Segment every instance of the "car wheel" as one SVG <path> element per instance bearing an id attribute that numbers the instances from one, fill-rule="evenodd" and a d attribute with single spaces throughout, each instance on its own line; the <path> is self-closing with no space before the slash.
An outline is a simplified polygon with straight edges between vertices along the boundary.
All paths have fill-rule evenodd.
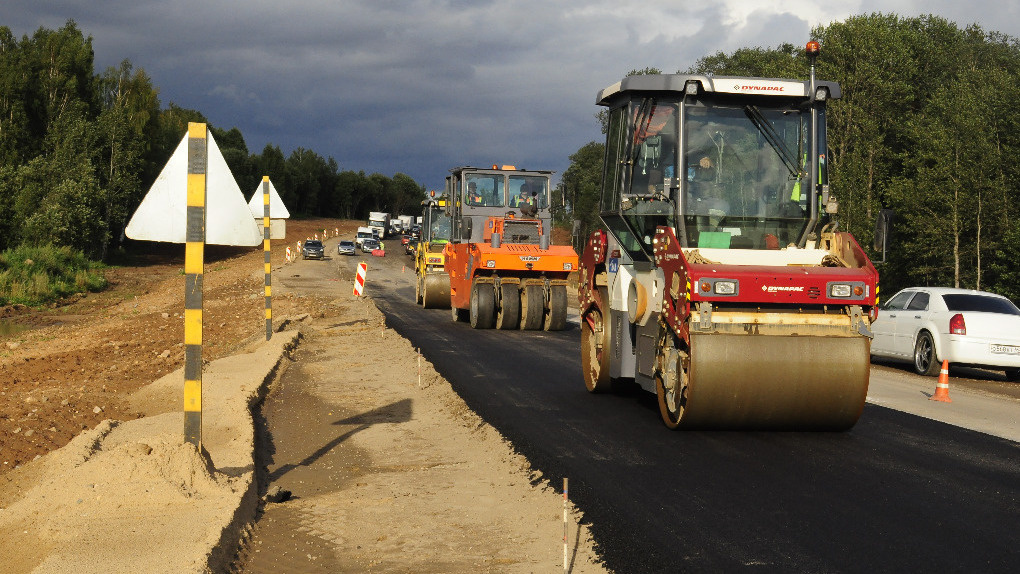
<path id="1" fill-rule="evenodd" d="M 926 331 L 922 331 L 919 335 L 915 344 L 914 351 L 914 369 L 916 373 L 925 376 L 934 376 L 940 374 L 941 366 L 936 355 L 936 351 L 933 339 L 930 333 Z"/>

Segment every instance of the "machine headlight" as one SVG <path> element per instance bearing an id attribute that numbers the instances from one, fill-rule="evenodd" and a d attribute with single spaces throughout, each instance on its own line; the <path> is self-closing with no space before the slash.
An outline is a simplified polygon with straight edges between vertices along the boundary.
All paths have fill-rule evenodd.
<path id="1" fill-rule="evenodd" d="M 717 281 L 714 285 L 716 294 L 725 295 L 732 295 L 736 293 L 736 281 Z"/>
<path id="2" fill-rule="evenodd" d="M 847 284 L 831 284 L 830 287 L 830 297 L 835 298 L 850 298 L 852 291 L 851 285 Z"/>
<path id="3" fill-rule="evenodd" d="M 495 268 L 496 264 L 497 263 L 493 260 L 487 260 L 485 264 L 487 268 Z"/>
<path id="4" fill-rule="evenodd" d="M 570 263 L 564 263 L 563 266 L 563 270 L 566 271 L 571 271 L 572 269 L 572 264 Z"/>

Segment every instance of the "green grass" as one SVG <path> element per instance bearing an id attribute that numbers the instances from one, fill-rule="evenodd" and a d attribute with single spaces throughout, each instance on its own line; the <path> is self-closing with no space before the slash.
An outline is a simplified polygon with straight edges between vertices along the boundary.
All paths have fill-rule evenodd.
<path id="1" fill-rule="evenodd" d="M 105 289 L 107 282 L 104 273 L 105 265 L 89 260 L 82 254 L 67 247 L 44 246 L 40 247 L 22 246 L 0 253 L 0 305 L 17 304 L 35 306 L 59 300 L 80 292 L 93 292 Z"/>

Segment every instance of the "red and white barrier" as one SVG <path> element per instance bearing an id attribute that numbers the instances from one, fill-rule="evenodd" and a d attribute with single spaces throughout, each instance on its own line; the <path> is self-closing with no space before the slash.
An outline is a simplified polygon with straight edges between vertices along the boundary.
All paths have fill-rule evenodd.
<path id="1" fill-rule="evenodd" d="M 362 296 L 366 279 L 367 271 L 367 263 L 361 262 L 358 266 L 354 287 L 354 295 L 358 297 Z"/>
<path id="2" fill-rule="evenodd" d="M 287 262 L 292 262 L 292 252 L 290 247 L 288 246 L 286 249 L 286 258 Z"/>

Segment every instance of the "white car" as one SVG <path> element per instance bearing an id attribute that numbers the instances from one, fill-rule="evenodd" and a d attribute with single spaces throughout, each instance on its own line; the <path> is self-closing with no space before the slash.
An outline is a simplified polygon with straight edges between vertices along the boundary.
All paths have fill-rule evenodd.
<path id="1" fill-rule="evenodd" d="M 929 377 L 940 373 L 942 360 L 948 360 L 952 364 L 1004 370 L 1008 380 L 1020 380 L 1020 310 L 1007 298 L 991 293 L 973 290 L 929 287 L 911 287 L 900 291 L 879 307 L 877 320 L 871 326 L 874 336 L 871 346 L 871 355 L 879 357 L 912 362 L 915 372 Z"/>

